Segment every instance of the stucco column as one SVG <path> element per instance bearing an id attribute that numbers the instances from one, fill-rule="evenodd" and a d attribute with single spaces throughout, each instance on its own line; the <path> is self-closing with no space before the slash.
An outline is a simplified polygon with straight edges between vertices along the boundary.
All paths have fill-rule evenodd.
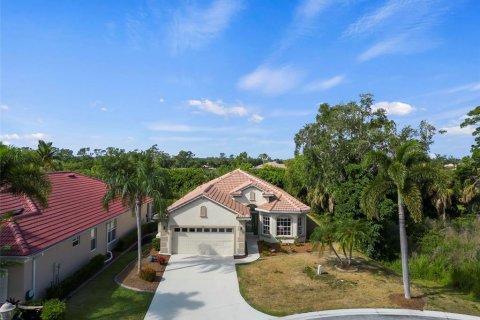
<path id="1" fill-rule="evenodd" d="M 168 227 L 161 223 L 159 224 L 160 234 L 160 252 L 158 253 L 165 254 L 171 254 L 171 241 L 170 232 Z"/>
<path id="2" fill-rule="evenodd" d="M 235 254 L 238 255 L 245 255 L 246 238 L 245 234 L 245 230 L 246 222 L 244 221 L 240 221 L 240 226 L 236 226 L 236 238 L 237 236 L 236 243 L 236 247 Z"/>
<path id="3" fill-rule="evenodd" d="M 290 215 L 290 218 L 292 222 L 291 226 L 292 228 L 292 235 L 294 238 L 299 236 L 298 235 L 297 230 L 298 230 L 297 226 L 298 224 L 298 220 L 296 215 Z"/>

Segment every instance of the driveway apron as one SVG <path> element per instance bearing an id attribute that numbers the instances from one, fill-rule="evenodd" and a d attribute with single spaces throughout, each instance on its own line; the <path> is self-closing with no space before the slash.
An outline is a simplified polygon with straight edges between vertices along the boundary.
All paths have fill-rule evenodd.
<path id="1" fill-rule="evenodd" d="M 169 263 L 164 274 L 164 279 L 160 282 L 145 318 L 146 320 L 175 319 L 267 319 L 272 317 L 257 311 L 247 304 L 240 294 L 234 259 L 230 257 L 208 256 L 198 256 L 177 254 L 171 256 Z"/>

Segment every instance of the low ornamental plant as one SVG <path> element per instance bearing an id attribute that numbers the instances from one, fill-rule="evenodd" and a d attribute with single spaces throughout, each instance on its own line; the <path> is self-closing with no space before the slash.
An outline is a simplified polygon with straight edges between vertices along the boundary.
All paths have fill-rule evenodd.
<path id="1" fill-rule="evenodd" d="M 165 256 L 161 255 L 157 255 L 157 262 L 161 265 L 166 265 L 167 263 L 167 258 Z"/>
<path id="2" fill-rule="evenodd" d="M 143 267 L 139 275 L 141 279 L 142 279 L 149 282 L 154 282 L 156 277 L 156 272 L 153 268 L 147 267 Z"/>
<path id="3" fill-rule="evenodd" d="M 50 300 L 46 300 L 43 304 L 43 308 L 41 312 L 41 319 L 44 320 L 62 320 L 66 319 L 66 303 L 57 299 L 52 299 Z"/>
<path id="4" fill-rule="evenodd" d="M 152 241 L 152 248 L 156 251 L 160 251 L 160 239 L 158 238 L 153 238 Z"/>

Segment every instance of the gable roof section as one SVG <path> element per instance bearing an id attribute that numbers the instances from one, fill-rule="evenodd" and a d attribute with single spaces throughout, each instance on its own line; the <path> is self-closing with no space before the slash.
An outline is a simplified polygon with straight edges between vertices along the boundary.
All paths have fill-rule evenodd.
<path id="1" fill-rule="evenodd" d="M 111 202 L 108 213 L 103 208 L 102 201 L 106 188 L 106 184 L 99 180 L 81 174 L 70 172 L 54 172 L 48 174 L 52 187 L 48 200 L 49 207 L 45 209 L 39 209 L 31 199 L 14 196 L 10 194 L 0 193 L 0 213 L 26 208 L 21 215 L 12 218 L 0 228 L 0 239 L 2 244 L 10 245 L 10 249 L 1 255 L 14 256 L 26 256 L 34 254 L 86 230 L 126 212 L 129 208 L 122 206 L 121 201 Z"/>
<path id="2" fill-rule="evenodd" d="M 167 208 L 167 212 L 171 212 L 203 196 L 221 204 L 235 211 L 239 217 L 250 217 L 250 211 L 248 207 L 232 198 L 237 195 L 243 190 L 251 186 L 253 186 L 263 191 L 265 195 L 274 195 L 275 199 L 260 206 L 257 208 L 270 212 L 305 212 L 309 210 L 309 207 L 296 199 L 283 190 L 253 175 L 238 169 L 210 181 L 198 187 L 177 201 Z"/>

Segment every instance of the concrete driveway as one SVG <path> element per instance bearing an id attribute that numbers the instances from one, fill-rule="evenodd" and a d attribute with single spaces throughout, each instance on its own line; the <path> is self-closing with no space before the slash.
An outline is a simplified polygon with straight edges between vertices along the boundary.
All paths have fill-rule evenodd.
<path id="1" fill-rule="evenodd" d="M 164 279 L 158 287 L 145 318 L 146 320 L 175 319 L 267 319 L 272 317 L 257 311 L 247 304 L 240 294 L 234 261 L 233 257 L 177 255 L 172 255 L 164 275 Z"/>

